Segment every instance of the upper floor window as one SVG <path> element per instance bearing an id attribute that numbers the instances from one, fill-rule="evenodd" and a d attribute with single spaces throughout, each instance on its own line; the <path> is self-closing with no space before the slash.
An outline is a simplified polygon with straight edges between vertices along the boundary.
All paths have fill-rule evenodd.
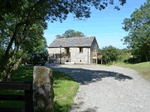
<path id="1" fill-rule="evenodd" d="M 79 49 L 79 53 L 83 53 L 83 48 L 80 47 Z"/>
<path id="2" fill-rule="evenodd" d="M 68 54 L 69 52 L 69 48 L 65 48 L 65 54 Z"/>

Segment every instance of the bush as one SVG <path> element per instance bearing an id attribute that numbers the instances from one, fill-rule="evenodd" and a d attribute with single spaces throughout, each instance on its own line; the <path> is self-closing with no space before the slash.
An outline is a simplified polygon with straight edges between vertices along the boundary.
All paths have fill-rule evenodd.
<path id="1" fill-rule="evenodd" d="M 107 46 L 109 47 L 103 47 L 101 51 L 100 49 L 101 53 L 102 51 L 103 57 L 102 59 L 104 64 L 107 64 L 117 60 L 119 55 L 118 49 L 112 46 Z M 100 58 L 99 60 L 101 60 Z"/>

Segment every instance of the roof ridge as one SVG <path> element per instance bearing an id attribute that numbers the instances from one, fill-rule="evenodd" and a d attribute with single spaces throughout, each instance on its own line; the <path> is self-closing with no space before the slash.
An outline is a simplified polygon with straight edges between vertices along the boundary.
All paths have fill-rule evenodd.
<path id="1" fill-rule="evenodd" d="M 55 39 L 63 39 L 76 38 L 92 38 L 93 37 L 94 38 L 96 36 L 84 36 L 82 37 L 72 37 L 64 38 L 66 37 L 58 38 Z"/>

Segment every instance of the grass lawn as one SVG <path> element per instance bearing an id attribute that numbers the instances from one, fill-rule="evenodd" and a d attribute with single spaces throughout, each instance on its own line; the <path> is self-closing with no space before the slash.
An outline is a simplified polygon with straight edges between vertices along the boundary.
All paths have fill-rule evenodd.
<path id="1" fill-rule="evenodd" d="M 53 84 L 54 92 L 55 98 L 54 96 L 55 106 L 55 112 L 68 112 L 73 103 L 73 97 L 75 96 L 79 86 L 77 82 L 73 81 L 73 80 L 63 73 L 61 72 L 53 71 L 53 78 L 54 82 Z M 20 67 L 16 72 L 16 73 L 11 81 L 32 81 L 33 79 L 33 67 Z M 24 106 L 25 104 L 25 102 L 23 101 L 0 101 L 0 106 Z M 24 94 L 24 91 L 22 90 L 0 90 L 0 94 L 8 95 L 13 94 L 15 95 Z"/>
<path id="2" fill-rule="evenodd" d="M 115 63 L 116 66 L 120 66 L 133 69 L 139 72 L 142 76 L 143 77 L 149 80 L 150 82 L 150 62 L 144 62 L 142 63 L 133 64 L 119 63 Z"/>

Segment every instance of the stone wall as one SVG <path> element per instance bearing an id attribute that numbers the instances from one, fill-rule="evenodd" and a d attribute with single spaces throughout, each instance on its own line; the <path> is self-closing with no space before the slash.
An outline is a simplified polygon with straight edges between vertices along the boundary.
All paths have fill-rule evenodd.
<path id="1" fill-rule="evenodd" d="M 65 58 L 61 58 L 61 63 L 65 63 L 68 59 L 69 62 L 71 62 L 71 59 L 66 57 Z M 54 59 L 53 63 L 60 63 L 60 58 L 56 58 L 58 59 Z"/>
<path id="2" fill-rule="evenodd" d="M 50 58 L 53 54 L 57 54 L 60 53 L 60 48 L 48 48 L 48 53 Z M 65 49 L 63 48 L 61 48 L 61 53 L 64 53 L 65 51 Z"/>
<path id="3" fill-rule="evenodd" d="M 53 85 L 52 70 L 49 68 L 42 66 L 34 66 L 33 81 L 33 103 L 35 112 L 54 112 L 54 100 L 53 102 L 54 96 Z"/>
<path id="4" fill-rule="evenodd" d="M 90 60 L 92 64 L 93 62 L 92 52 L 95 52 L 95 50 L 98 51 L 98 45 L 96 41 L 96 39 L 94 39 L 93 44 L 92 42 L 90 53 L 91 51 L 90 58 L 91 56 Z"/>
<path id="5" fill-rule="evenodd" d="M 71 62 L 80 63 L 80 61 L 81 59 L 81 62 L 86 63 L 90 63 L 90 56 L 89 58 L 90 54 L 90 49 L 88 48 L 83 48 L 83 53 L 79 53 L 79 48 L 77 47 L 75 48 L 70 48 L 69 50 L 70 54 L 70 59 L 69 58 L 67 59 L 65 59 L 61 58 L 62 63 L 63 63 L 67 60 L 69 59 L 70 60 Z M 48 51 L 49 55 L 51 56 L 56 53 L 60 53 L 60 48 L 49 48 Z M 65 49 L 63 48 L 61 48 L 61 53 L 65 52 Z M 60 58 L 58 58 L 56 62 L 57 63 L 61 62 L 60 61 Z"/>
<path id="6" fill-rule="evenodd" d="M 80 63 L 81 62 L 85 63 L 89 63 L 89 48 L 83 48 L 83 53 L 79 53 L 79 48 L 70 48 L 71 54 L 71 62 Z"/>

